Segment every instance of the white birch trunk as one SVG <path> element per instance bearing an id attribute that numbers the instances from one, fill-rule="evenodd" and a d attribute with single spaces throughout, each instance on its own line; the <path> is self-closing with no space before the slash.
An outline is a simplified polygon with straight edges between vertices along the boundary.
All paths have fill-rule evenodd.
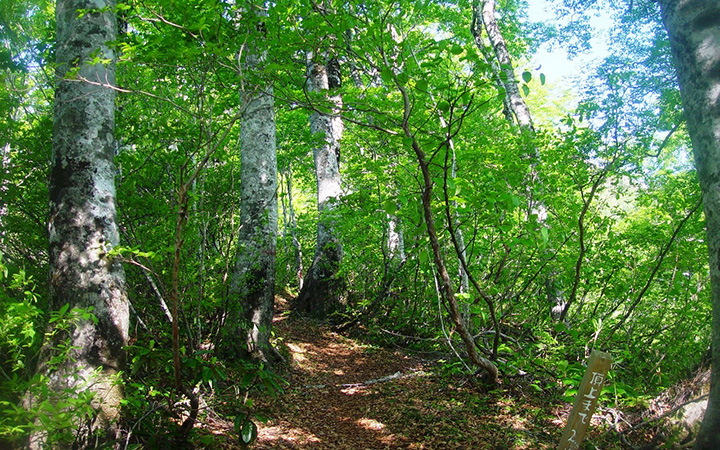
<path id="1" fill-rule="evenodd" d="M 91 309 L 98 322 L 82 319 L 71 332 L 70 343 L 73 347 L 68 357 L 57 366 L 49 365 L 53 342 L 46 342 L 38 370 L 48 376 L 51 395 L 63 395 L 63 389 L 93 392 L 96 416 L 77 424 L 77 445 L 83 447 L 96 438 L 101 442 L 109 442 L 119 437 L 117 423 L 122 390 L 116 379 L 124 364 L 124 350 L 128 337 L 129 307 L 126 295 L 124 270 L 118 261 L 106 255 L 120 242 L 116 214 L 115 168 L 113 160 L 115 151 L 114 126 L 114 91 L 91 83 L 115 85 L 113 64 L 86 64 L 98 51 L 101 58 L 114 61 L 114 53 L 105 44 L 116 37 L 116 21 L 113 0 L 59 0 L 56 5 L 57 37 L 57 83 L 55 93 L 52 166 L 50 177 L 49 259 L 50 265 L 50 308 L 56 310 L 69 303 L 69 308 Z M 44 432 L 31 436 L 30 448 L 42 448 L 48 437 Z M 78 76 L 92 83 L 63 78 L 79 64 Z M 78 19 L 78 9 L 105 9 L 100 13 L 89 13 Z"/>
<path id="2" fill-rule="evenodd" d="M 675 67 L 679 81 L 682 100 L 704 202 L 711 285 L 712 312 L 712 339 L 711 344 L 712 364 L 711 385 L 708 406 L 695 445 L 698 450 L 720 449 L 720 367 L 720 2 L 699 0 L 660 0 L 663 21 L 668 32 Z"/>
<path id="3" fill-rule="evenodd" d="M 387 214 L 387 237 L 386 242 L 388 258 L 391 262 L 391 267 L 396 268 L 405 259 L 404 242 L 404 236 L 400 218 L 394 214 Z"/>

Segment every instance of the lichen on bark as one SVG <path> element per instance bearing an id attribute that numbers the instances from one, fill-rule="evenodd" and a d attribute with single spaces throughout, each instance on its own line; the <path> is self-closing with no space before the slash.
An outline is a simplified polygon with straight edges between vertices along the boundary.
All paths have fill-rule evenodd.
<path id="1" fill-rule="evenodd" d="M 123 267 L 116 259 L 107 255 L 119 244 L 114 177 L 114 112 L 115 92 L 105 86 L 114 84 L 114 53 L 106 44 L 116 37 L 116 23 L 113 11 L 114 1 L 60 0 L 56 4 L 57 38 L 57 63 L 53 133 L 52 166 L 50 177 L 50 212 L 48 228 L 50 275 L 50 310 L 78 308 L 92 313 L 97 320 L 80 317 L 68 336 L 71 349 L 59 365 L 50 364 L 55 342 L 45 342 L 37 371 L 48 376 L 48 386 L 53 394 L 60 395 L 65 389 L 94 393 L 92 404 L 96 415 L 92 420 L 76 421 L 80 448 L 84 439 L 97 439 L 101 442 L 110 442 L 118 437 L 117 420 L 122 392 L 117 376 L 125 364 L 124 347 L 127 343 L 129 316 Z M 41 448 L 49 437 L 44 431 L 32 434 L 30 448 Z M 77 12 L 84 9 L 94 10 L 81 16 Z M 101 58 L 101 63 L 90 63 L 97 56 Z M 29 398 L 30 406 L 40 398 Z"/>

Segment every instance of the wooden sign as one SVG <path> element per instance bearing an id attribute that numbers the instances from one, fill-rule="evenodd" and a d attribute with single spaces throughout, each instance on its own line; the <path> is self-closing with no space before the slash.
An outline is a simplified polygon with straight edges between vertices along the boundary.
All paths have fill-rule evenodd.
<path id="1" fill-rule="evenodd" d="M 584 437 L 596 407 L 599 396 L 605 381 L 606 376 L 611 364 L 611 356 L 605 353 L 593 350 L 590 356 L 585 374 L 580 386 L 563 435 L 557 450 L 577 450 Z"/>

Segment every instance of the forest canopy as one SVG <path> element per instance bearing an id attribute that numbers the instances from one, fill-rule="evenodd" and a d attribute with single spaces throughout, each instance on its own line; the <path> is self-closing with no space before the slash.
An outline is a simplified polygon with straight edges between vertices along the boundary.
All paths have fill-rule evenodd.
<path id="1" fill-rule="evenodd" d="M 411 0 L 389 1 L 80 0 L 0 2 L 0 446 L 30 442 L 37 447 L 92 447 L 100 441 L 152 449 L 155 428 L 190 440 L 207 394 L 233 385 L 237 393 L 229 410 L 242 443 L 253 440 L 259 420 L 250 397 L 274 395 L 282 403 L 282 369 L 289 363 L 282 336 L 273 332 L 273 317 L 315 321 L 374 345 L 433 355 L 438 370 L 477 377 L 484 383 L 527 377 L 534 388 L 570 401 L 583 375 L 583 363 L 593 349 L 611 354 L 613 363 L 603 395 L 619 409 L 643 408 L 648 401 L 710 364 L 713 333 L 708 211 L 715 204 L 702 197 L 712 183 L 698 178 L 696 121 L 683 107 L 688 83 L 673 53 L 671 2 L 549 2 L 555 18 L 541 22 L 530 14 L 527 0 Z M 564 49 L 571 55 L 590 55 L 591 15 L 600 10 L 609 21 L 607 51 L 574 82 L 550 78 L 531 61 L 542 44 Z"/>

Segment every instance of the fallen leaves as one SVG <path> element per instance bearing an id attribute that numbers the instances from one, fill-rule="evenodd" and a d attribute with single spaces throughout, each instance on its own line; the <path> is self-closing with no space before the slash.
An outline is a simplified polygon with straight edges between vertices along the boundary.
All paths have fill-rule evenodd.
<path id="1" fill-rule="evenodd" d="M 276 399 L 260 399 L 261 407 L 269 411 L 273 420 L 260 426 L 256 449 L 347 449 L 355 450 L 400 449 L 430 450 L 435 449 L 547 449 L 555 446 L 562 429 L 552 422 L 551 405 L 526 403 L 532 399 L 485 392 L 486 388 L 470 377 L 449 378 L 431 375 L 431 363 L 401 352 L 373 347 L 337 334 L 312 322 L 293 320 L 277 324 L 277 334 L 283 336 L 283 344 L 292 362 L 284 375 L 289 384 L 285 394 Z"/>

